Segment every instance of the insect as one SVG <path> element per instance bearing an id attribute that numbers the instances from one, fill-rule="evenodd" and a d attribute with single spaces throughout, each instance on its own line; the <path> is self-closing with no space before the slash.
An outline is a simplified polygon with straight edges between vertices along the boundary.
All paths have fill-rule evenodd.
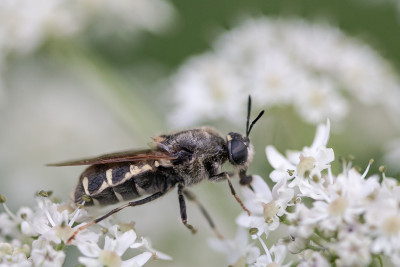
<path id="1" fill-rule="evenodd" d="M 204 180 L 217 181 L 227 180 L 232 194 L 244 210 L 250 214 L 237 195 L 232 185 L 229 173 L 222 171 L 222 165 L 227 161 L 235 167 L 235 172 L 240 178 L 240 184 L 249 185 L 253 177 L 246 174 L 248 166 L 253 156 L 253 149 L 249 139 L 249 135 L 254 125 L 263 114 L 262 110 L 250 125 L 251 98 L 249 95 L 246 126 L 246 135 L 230 132 L 224 139 L 215 129 L 208 127 L 202 127 L 163 135 L 153 138 L 154 143 L 152 149 L 127 151 L 104 155 L 97 157 L 52 164 L 48 166 L 63 166 L 90 165 L 81 175 L 78 183 L 72 195 L 74 201 L 81 204 L 84 199 L 87 205 L 107 205 L 139 198 L 145 196 L 141 199 L 129 202 L 86 224 L 77 229 L 69 241 L 73 239 L 79 231 L 102 220 L 127 207 L 145 204 L 159 198 L 177 186 L 180 214 L 182 222 L 192 233 L 197 232 L 195 228 L 187 222 L 185 197 L 198 205 L 212 228 L 220 236 L 210 216 L 194 195 L 187 188 Z"/>

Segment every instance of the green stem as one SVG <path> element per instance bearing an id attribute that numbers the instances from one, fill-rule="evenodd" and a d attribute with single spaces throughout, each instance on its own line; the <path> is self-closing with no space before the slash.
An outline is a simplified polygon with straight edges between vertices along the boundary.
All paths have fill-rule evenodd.
<path id="1" fill-rule="evenodd" d="M 320 236 L 315 233 L 313 233 L 310 238 L 311 242 L 312 241 L 319 246 L 320 246 L 320 249 L 325 247 L 323 243 L 324 243 L 324 241 Z"/>

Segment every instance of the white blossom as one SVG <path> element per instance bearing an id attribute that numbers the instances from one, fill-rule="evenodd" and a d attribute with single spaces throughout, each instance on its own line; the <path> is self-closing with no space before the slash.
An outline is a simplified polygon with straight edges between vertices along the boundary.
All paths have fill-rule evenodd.
<path id="1" fill-rule="evenodd" d="M 53 203 L 46 198 L 39 198 L 39 216 L 35 216 L 32 220 L 33 229 L 44 239 L 59 244 L 62 242 L 66 243 L 73 234 L 76 229 L 82 225 L 78 225 L 72 228 L 76 218 L 75 214 L 70 214 L 68 209 L 64 206 Z M 77 244 L 89 242 L 97 242 L 100 235 L 85 229 L 80 231 L 72 241 L 73 244 Z M 77 209 L 76 212 L 86 212 L 83 210 Z"/>
<path id="2" fill-rule="evenodd" d="M 154 249 L 155 248 L 152 248 L 150 240 L 146 238 L 142 237 L 141 238 L 141 242 L 138 242 L 131 245 L 130 248 L 134 248 L 134 249 L 138 248 L 146 252 L 146 251 L 152 253 L 153 257 L 156 259 L 168 260 L 172 260 L 172 257 L 164 253 Z"/>
<path id="3" fill-rule="evenodd" d="M 172 78 L 171 87 L 176 107 L 169 116 L 171 125 L 186 126 L 205 120 L 219 119 L 222 114 L 233 122 L 237 120 L 231 118 L 238 114 L 232 107 L 244 101 L 243 95 L 252 94 L 256 109 L 275 106 L 293 106 L 296 113 L 306 122 L 317 124 L 329 118 L 334 121 L 342 121 L 348 116 L 354 106 L 349 103 L 354 100 L 366 106 L 379 106 L 388 113 L 399 126 L 397 118 L 400 114 L 400 109 L 396 101 L 400 96 L 400 79 L 389 64 L 379 54 L 366 44 L 348 36 L 335 27 L 320 23 L 312 23 L 299 19 L 284 19 L 260 18 L 249 19 L 231 30 L 221 34 L 214 42 L 212 50 L 191 58 L 183 64 Z"/>
<path id="4" fill-rule="evenodd" d="M 12 242 L 8 243 L 4 243 L 0 242 L 0 266 L 25 267 L 31 267 L 32 263 L 27 258 L 30 253 L 30 249 L 28 245 L 27 244 L 23 244 L 18 240 L 13 240 Z"/>
<path id="5" fill-rule="evenodd" d="M 313 143 L 310 147 L 304 147 L 302 151 L 289 151 L 287 154 L 287 158 L 283 157 L 273 146 L 266 146 L 266 152 L 268 160 L 274 169 L 269 176 L 274 182 L 278 182 L 283 179 L 291 181 L 288 187 L 297 187 L 303 195 L 311 197 L 315 199 L 326 199 L 326 193 L 324 189 L 324 183 L 330 183 L 332 178 L 328 175 L 321 174 L 323 170 L 328 170 L 330 174 L 330 164 L 334 159 L 334 151 L 330 148 L 325 148 L 329 139 L 330 127 L 329 119 L 326 124 L 319 124 Z"/>
<path id="6" fill-rule="evenodd" d="M 33 241 L 32 245 L 32 249 L 31 256 L 30 258 L 33 264 L 33 266 L 41 266 L 45 267 L 58 266 L 62 266 L 65 260 L 65 255 L 64 251 L 60 250 L 60 251 L 55 249 L 48 241 L 43 239 L 41 239 Z"/>
<path id="7" fill-rule="evenodd" d="M 254 244 L 249 244 L 248 231 L 242 227 L 238 227 L 236 236 L 234 240 L 226 239 L 220 239 L 216 238 L 210 239 L 208 241 L 209 246 L 215 250 L 226 255 L 228 263 L 233 265 L 238 264 L 243 262 L 249 264 L 254 263 L 260 255 L 260 251 L 259 248 L 254 246 Z"/>
<path id="8" fill-rule="evenodd" d="M 286 181 L 282 180 L 276 184 L 271 192 L 268 186 L 260 176 L 254 175 L 251 185 L 251 189 L 245 186 L 242 190 L 245 199 L 244 204 L 251 213 L 250 217 L 247 213 L 242 213 L 236 220 L 237 224 L 243 227 L 250 228 L 257 228 L 257 235 L 259 236 L 264 233 L 268 234 L 268 232 L 276 230 L 279 226 L 279 217 L 285 214 L 286 207 L 294 195 L 293 190 L 286 186 Z"/>
<path id="9" fill-rule="evenodd" d="M 253 175 L 253 181 L 249 187 L 243 188 L 244 204 L 251 212 L 251 217 L 241 213 L 236 221 L 239 226 L 247 228 L 251 236 L 258 239 L 265 252 L 259 254 L 253 263 L 246 261 L 251 266 L 285 266 L 286 251 L 292 254 L 290 258 L 299 266 L 329 266 L 333 263 L 337 266 L 367 266 L 385 258 L 396 266 L 400 263 L 400 183 L 395 179 L 386 176 L 384 168 L 380 168 L 381 177 L 368 174 L 373 160 L 370 160 L 365 170 L 361 173 L 353 167 L 351 162 L 342 161 L 342 172 L 337 175 L 333 174 L 330 165 L 334 157 L 333 149 L 326 148 L 329 137 L 330 127 L 329 120 L 327 124 L 319 125 L 312 145 L 299 151 L 289 151 L 284 158 L 272 145 L 266 148 L 267 158 L 274 169 L 269 176 L 275 184 L 271 190 L 261 177 Z M 279 241 L 269 249 L 263 239 L 263 232 L 266 236 L 281 235 Z M 280 252 L 273 252 L 278 246 Z M 248 245 L 247 241 L 242 244 Z"/>
<path id="10" fill-rule="evenodd" d="M 318 252 L 310 250 L 307 250 L 303 252 L 302 256 L 303 256 L 301 261 L 298 266 L 299 267 L 312 267 L 316 266 L 321 267 L 330 267 L 331 265 L 327 260 L 326 258 L 325 258 Z"/>
<path id="11" fill-rule="evenodd" d="M 104 247 L 100 248 L 97 243 L 93 242 L 88 242 L 83 244 L 79 244 L 78 247 L 84 256 L 85 257 L 79 257 L 79 262 L 87 266 L 91 267 L 114 266 L 142 266 L 152 257 L 152 253 L 148 252 L 144 252 L 132 258 L 127 260 L 123 260 L 122 257 L 129 247 L 135 243 L 137 235 L 133 230 L 130 230 L 114 237 L 105 236 L 105 240 Z"/>
<path id="12" fill-rule="evenodd" d="M 95 25 L 101 29 L 101 33 L 112 32 L 117 24 L 119 30 L 149 31 L 157 33 L 164 31 L 167 25 L 170 25 L 174 17 L 174 11 L 171 5 L 167 1 L 161 0 L 135 0 L 131 1 L 125 0 L 108 1 L 98 0 L 75 0 L 67 1 L 57 0 L 53 1 L 47 0 L 39 0 L 34 2 L 27 0 L 5 0 L 0 2 L 0 23 L 2 26 L 0 29 L 0 51 L 5 52 L 15 52 L 23 55 L 31 52 L 35 50 L 49 37 L 68 37 L 82 32 L 84 29 Z"/>
<path id="13" fill-rule="evenodd" d="M 79 258 L 79 261 L 87 266 L 142 266 L 151 258 L 158 259 L 171 260 L 171 257 L 152 248 L 149 241 L 144 238 L 137 242 L 137 236 L 132 223 L 111 224 L 109 220 L 102 223 L 108 231 L 105 237 L 103 249 L 99 247 L 100 228 L 95 225 L 79 231 L 72 240 L 69 240 L 77 228 L 89 220 L 87 212 L 69 203 L 54 204 L 48 197 L 37 197 L 37 207 L 32 208 L 22 207 L 14 215 L 3 202 L 6 213 L 0 213 L 0 266 L 44 266 L 63 266 L 66 257 L 65 248 L 71 246 L 77 247 L 84 256 Z M 141 253 L 129 259 L 125 259 L 124 253 L 128 250 L 137 250 Z M 13 242 L 5 242 L 11 238 Z"/>

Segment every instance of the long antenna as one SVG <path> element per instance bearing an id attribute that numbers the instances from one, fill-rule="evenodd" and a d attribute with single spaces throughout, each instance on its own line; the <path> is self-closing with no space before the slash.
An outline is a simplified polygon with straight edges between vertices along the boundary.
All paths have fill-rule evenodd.
<path id="1" fill-rule="evenodd" d="M 260 118 L 264 113 L 264 110 L 260 112 L 258 116 L 254 119 L 249 128 L 249 124 L 251 109 L 251 97 L 249 94 L 248 103 L 248 112 L 246 124 L 246 136 L 248 137 L 250 133 L 250 132 L 254 125 Z"/>
<path id="2" fill-rule="evenodd" d="M 248 101 L 248 107 L 247 114 L 246 129 L 246 136 L 250 135 L 249 134 L 249 123 L 251 111 L 251 97 L 249 94 Z"/>

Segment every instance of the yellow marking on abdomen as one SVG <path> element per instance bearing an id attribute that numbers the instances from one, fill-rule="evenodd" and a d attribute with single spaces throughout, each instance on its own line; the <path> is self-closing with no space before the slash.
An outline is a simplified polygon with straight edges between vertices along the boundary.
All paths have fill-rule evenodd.
<path id="1" fill-rule="evenodd" d="M 113 169 L 111 168 L 107 170 L 106 173 L 107 182 L 109 185 L 113 185 L 112 177 L 112 173 Z"/>
<path id="2" fill-rule="evenodd" d="M 88 182 L 89 182 L 87 177 L 84 177 L 82 181 L 83 189 L 84 187 L 85 194 L 90 196 L 90 194 L 88 188 Z"/>

